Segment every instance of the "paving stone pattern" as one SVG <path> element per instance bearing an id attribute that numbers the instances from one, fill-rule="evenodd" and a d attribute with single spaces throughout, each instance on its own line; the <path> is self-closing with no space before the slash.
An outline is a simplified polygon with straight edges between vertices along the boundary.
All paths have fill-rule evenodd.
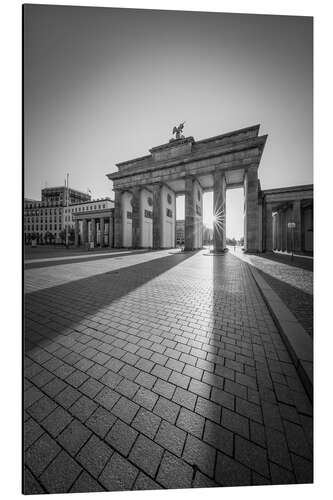
<path id="1" fill-rule="evenodd" d="M 246 263 L 229 255 L 210 257 L 203 252 L 178 254 L 163 251 L 122 257 L 121 266 L 116 266 L 116 259 L 57 266 L 58 276 L 53 266 L 29 270 L 29 292 L 25 297 L 25 350 L 24 437 L 25 459 L 24 492 L 32 493 L 88 492 L 110 490 L 177 488 L 312 482 L 312 408 L 292 362 L 257 288 Z"/>
<path id="2" fill-rule="evenodd" d="M 299 259 L 295 256 L 295 261 L 292 265 L 289 257 L 274 254 L 270 254 L 266 257 L 254 255 L 247 255 L 237 250 L 236 255 L 246 261 L 257 269 L 265 280 L 279 296 L 287 306 L 310 336 L 313 336 L 313 272 L 312 268 L 313 264 L 312 259 Z M 302 261 L 299 264 L 298 260 Z"/>

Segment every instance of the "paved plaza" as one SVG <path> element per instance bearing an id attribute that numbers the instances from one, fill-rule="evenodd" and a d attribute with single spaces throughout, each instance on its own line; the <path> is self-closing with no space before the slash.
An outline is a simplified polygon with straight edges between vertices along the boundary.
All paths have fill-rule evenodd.
<path id="1" fill-rule="evenodd" d="M 183 253 L 173 250 L 148 252 L 117 252 L 91 256 L 26 263 L 25 273 L 25 412 L 24 435 L 25 461 L 24 489 L 26 493 L 84 492 L 89 491 L 275 484 L 312 482 L 312 406 L 249 269 L 249 264 L 230 252 L 220 256 L 207 256 L 207 250 Z"/>
<path id="2" fill-rule="evenodd" d="M 235 255 L 245 261 L 258 270 L 265 280 L 274 290 L 295 316 L 309 335 L 313 337 L 313 258 L 296 256 L 292 262 L 291 256 L 277 253 L 270 253 L 259 255 L 244 254 L 240 249 L 236 249 Z"/>

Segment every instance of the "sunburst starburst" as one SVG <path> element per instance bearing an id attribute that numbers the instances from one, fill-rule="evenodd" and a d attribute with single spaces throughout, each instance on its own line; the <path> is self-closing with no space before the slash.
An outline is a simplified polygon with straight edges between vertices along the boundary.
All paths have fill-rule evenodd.
<path id="1" fill-rule="evenodd" d="M 223 207 L 220 207 L 214 210 L 213 221 L 213 226 L 214 230 L 216 230 L 218 234 L 222 235 L 224 233 L 225 229 L 225 212 Z"/>

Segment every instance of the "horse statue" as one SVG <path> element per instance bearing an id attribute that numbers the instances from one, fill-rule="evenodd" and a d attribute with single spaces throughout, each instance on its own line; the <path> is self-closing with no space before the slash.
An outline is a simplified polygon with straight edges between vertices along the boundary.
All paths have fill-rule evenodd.
<path id="1" fill-rule="evenodd" d="M 180 139 L 184 139 L 185 138 L 183 134 L 182 134 L 184 127 L 185 122 L 182 123 L 180 123 L 178 127 L 175 126 L 174 125 L 172 134 L 175 134 L 176 136 L 174 140 Z"/>

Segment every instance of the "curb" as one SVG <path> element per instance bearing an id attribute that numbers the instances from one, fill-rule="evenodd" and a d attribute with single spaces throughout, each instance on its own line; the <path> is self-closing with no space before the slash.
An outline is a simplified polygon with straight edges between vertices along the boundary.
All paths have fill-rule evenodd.
<path id="1" fill-rule="evenodd" d="M 306 391 L 311 401 L 313 401 L 313 340 L 305 330 L 296 318 L 272 288 L 267 283 L 257 270 L 248 264 L 253 277 L 280 333 L 292 358 L 298 373 L 304 385 Z"/>

